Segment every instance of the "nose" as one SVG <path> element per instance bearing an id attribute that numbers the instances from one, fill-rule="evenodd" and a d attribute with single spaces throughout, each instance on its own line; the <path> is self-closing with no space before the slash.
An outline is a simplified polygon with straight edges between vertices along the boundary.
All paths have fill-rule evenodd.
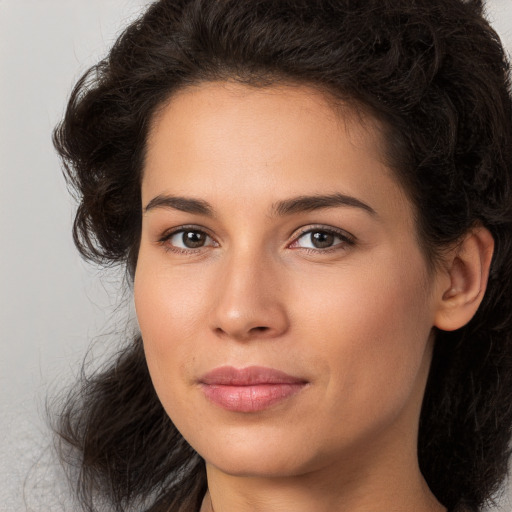
<path id="1" fill-rule="evenodd" d="M 266 258 L 261 255 L 252 254 L 238 257 L 232 257 L 227 261 L 223 262 L 224 269 L 219 278 L 218 292 L 212 312 L 211 326 L 217 336 L 229 338 L 240 341 L 246 341 L 258 338 L 276 338 L 285 333 L 289 327 L 289 320 L 286 308 L 284 292 L 282 285 L 282 270 L 270 257 Z"/>

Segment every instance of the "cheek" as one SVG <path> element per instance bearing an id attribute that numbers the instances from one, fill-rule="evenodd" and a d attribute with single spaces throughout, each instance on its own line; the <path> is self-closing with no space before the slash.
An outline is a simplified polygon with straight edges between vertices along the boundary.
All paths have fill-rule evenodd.
<path id="1" fill-rule="evenodd" d="M 309 339 L 316 338 L 316 348 L 314 352 L 306 345 L 305 350 L 309 351 L 311 360 L 317 361 L 319 373 L 325 377 L 326 399 L 330 405 L 328 415 L 339 420 L 352 422 L 359 429 L 371 414 L 383 421 L 387 421 L 397 414 L 412 395 L 423 388 L 425 376 L 426 350 L 431 330 L 430 307 L 426 293 L 423 261 L 419 255 L 417 261 L 411 258 L 401 264 L 399 258 L 379 258 L 379 265 L 366 265 L 363 273 L 352 268 L 345 273 L 334 272 L 322 287 L 320 282 L 312 284 L 303 283 L 303 289 L 308 303 L 307 321 L 304 325 L 310 333 L 302 338 Z"/>
<path id="2" fill-rule="evenodd" d="M 205 295 L 207 287 L 200 275 L 190 276 L 185 272 L 170 268 L 163 268 L 162 263 L 144 255 L 142 250 L 134 280 L 134 298 L 137 317 L 144 344 L 146 359 L 155 388 L 165 407 L 173 395 L 169 391 L 190 378 L 187 374 L 187 367 L 199 351 L 197 329 L 206 322 L 207 302 Z"/>
<path id="3" fill-rule="evenodd" d="M 151 259 L 140 258 L 135 276 L 134 289 L 135 306 L 149 371 L 154 388 L 164 409 L 175 425 L 182 432 L 194 431 L 194 420 L 197 416 L 197 411 L 187 398 L 190 390 L 189 385 L 191 381 L 190 369 L 194 364 L 194 360 L 200 352 L 197 333 L 198 318 L 203 315 L 204 291 L 200 293 L 201 285 L 197 280 L 184 279 L 177 273 L 152 264 Z"/>
<path id="4" fill-rule="evenodd" d="M 405 259 L 393 254 L 378 254 L 374 257 L 363 260 L 357 265 L 347 265 L 343 269 L 333 268 L 331 272 L 310 273 L 301 279 L 293 295 L 298 297 L 298 316 L 302 317 L 303 324 L 318 328 L 321 336 L 321 330 L 331 331 L 340 341 L 352 340 L 354 347 L 360 346 L 365 351 L 372 347 L 376 350 L 388 348 L 396 344 L 414 345 L 408 342 L 409 337 L 431 324 L 431 307 L 429 303 L 425 268 L 421 255 L 410 251 Z M 378 340 L 388 341 L 385 348 Z"/>
<path id="5" fill-rule="evenodd" d="M 134 299 L 137 316 L 142 333 L 155 346 L 155 350 L 164 350 L 173 339 L 173 335 L 179 334 L 180 339 L 186 339 L 192 336 L 200 317 L 204 315 L 209 286 L 207 282 L 208 272 L 194 271 L 185 265 L 181 266 L 171 265 L 167 260 L 165 253 L 142 247 L 140 253 L 134 281 Z"/>

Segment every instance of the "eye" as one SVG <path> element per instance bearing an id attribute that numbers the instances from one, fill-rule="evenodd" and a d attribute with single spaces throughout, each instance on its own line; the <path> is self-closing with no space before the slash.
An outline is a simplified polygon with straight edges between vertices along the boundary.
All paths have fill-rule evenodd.
<path id="1" fill-rule="evenodd" d="M 354 240 L 352 236 L 334 230 L 324 229 L 309 229 L 301 234 L 290 246 L 292 248 L 299 248 L 317 250 L 335 249 L 339 246 L 354 245 Z"/>
<path id="2" fill-rule="evenodd" d="M 184 250 L 182 251 L 198 249 L 208 246 L 214 246 L 215 244 L 214 240 L 207 234 L 203 231 L 196 229 L 186 229 L 182 228 L 166 235 L 159 241 L 166 244 L 171 249 Z"/>

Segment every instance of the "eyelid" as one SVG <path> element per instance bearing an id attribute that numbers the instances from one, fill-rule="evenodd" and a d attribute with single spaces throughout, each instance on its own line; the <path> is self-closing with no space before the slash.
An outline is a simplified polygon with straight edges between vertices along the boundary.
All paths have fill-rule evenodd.
<path id="1" fill-rule="evenodd" d="M 192 224 L 185 224 L 176 226 L 166 229 L 159 237 L 159 241 L 162 241 L 181 231 L 196 231 L 204 233 L 209 236 L 213 239 L 214 238 L 209 229 L 208 229 L 203 226 Z"/>
<path id="2" fill-rule="evenodd" d="M 194 253 L 202 250 L 208 247 L 218 247 L 219 243 L 210 231 L 210 230 L 202 226 L 191 224 L 186 224 L 173 227 L 165 230 L 163 234 L 159 236 L 157 242 L 162 245 L 168 250 L 180 253 Z M 306 251 L 323 253 L 339 249 L 343 246 L 351 246 L 355 244 L 357 240 L 355 236 L 345 230 L 327 225 L 317 224 L 319 225 L 310 225 L 304 226 L 295 231 L 291 236 L 292 240 L 286 246 L 293 249 L 292 245 L 305 235 L 314 232 L 322 232 L 330 234 L 340 238 L 342 242 L 331 247 L 323 248 L 298 248 Z M 196 248 L 190 248 L 184 249 L 179 247 L 166 245 L 167 241 L 176 234 L 187 231 L 194 231 L 203 233 L 211 239 L 213 243 Z"/>
<path id="3" fill-rule="evenodd" d="M 345 230 L 326 225 L 309 225 L 301 228 L 292 235 L 292 240 L 288 245 L 289 248 L 303 236 L 309 233 L 322 232 L 336 236 L 342 240 L 343 244 L 338 244 L 334 246 L 322 249 L 318 248 L 299 248 L 302 249 L 317 252 L 327 252 L 330 250 L 336 250 L 341 245 L 345 245 L 354 246 L 358 239 L 353 235 Z"/>
<path id="4" fill-rule="evenodd" d="M 167 250 L 179 253 L 194 253 L 202 250 L 208 247 L 217 247 L 219 244 L 215 238 L 208 229 L 202 226 L 194 225 L 188 225 L 181 225 L 165 230 L 163 234 L 158 237 L 157 242 L 165 247 Z M 206 245 L 196 248 L 188 248 L 184 249 L 179 247 L 173 246 L 166 244 L 173 236 L 181 232 L 185 232 L 187 231 L 191 231 L 203 233 L 213 241 L 213 244 Z"/>

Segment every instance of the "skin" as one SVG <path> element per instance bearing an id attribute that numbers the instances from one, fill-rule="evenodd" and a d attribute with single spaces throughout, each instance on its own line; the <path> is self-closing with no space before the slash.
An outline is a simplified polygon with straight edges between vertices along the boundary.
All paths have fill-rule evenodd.
<path id="1" fill-rule="evenodd" d="M 456 310 L 457 284 L 467 291 L 465 270 L 458 281 L 446 270 L 430 271 L 416 237 L 412 205 L 382 158 L 378 125 L 349 111 L 335 112 L 325 95 L 305 86 L 274 86 L 261 89 L 221 81 L 190 87 L 174 95 L 154 119 L 148 143 L 142 186 L 143 215 L 141 243 L 134 285 L 135 304 L 151 377 L 162 404 L 181 433 L 206 461 L 209 491 L 203 503 L 202 511 L 386 512 L 446 510 L 431 493 L 420 472 L 416 453 L 418 420 L 432 353 L 434 325 L 446 319 L 446 301 Z M 238 368 L 254 365 L 271 367 L 308 381 L 298 393 L 262 411 L 247 413 L 229 411 L 208 400 L 198 382 L 203 374 L 225 364 Z M 336 193 L 353 198 L 367 205 L 341 204 L 308 210 L 301 204 L 283 214 L 275 205 L 298 197 Z M 193 249 L 183 246 L 181 229 L 185 224 L 193 237 L 206 232 L 203 245 Z M 314 248 L 309 229 L 324 235 L 334 231 L 329 248 Z M 169 196 L 206 201 L 211 211 L 192 211 L 190 203 L 161 199 Z"/>

